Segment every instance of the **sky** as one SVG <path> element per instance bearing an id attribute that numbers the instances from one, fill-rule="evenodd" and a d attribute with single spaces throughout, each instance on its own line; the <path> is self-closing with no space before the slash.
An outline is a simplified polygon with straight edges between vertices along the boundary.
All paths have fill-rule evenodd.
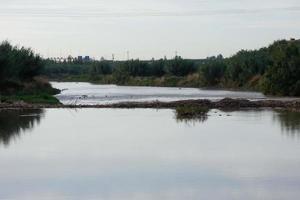
<path id="1" fill-rule="evenodd" d="M 151 59 L 151 58 L 174 57 L 175 52 L 185 58 L 202 58 L 219 54 L 226 56 L 232 55 L 241 49 L 255 49 L 268 45 L 274 41 L 279 39 L 300 38 L 300 0 L 294 0 L 83 0 L 0 0 L 0 41 L 8 40 L 15 45 L 30 47 L 38 53 L 45 57 L 60 57 L 86 55 L 97 58 L 103 57 L 110 60 L 113 53 L 118 60 L 126 59 L 128 50 L 130 58 Z"/>

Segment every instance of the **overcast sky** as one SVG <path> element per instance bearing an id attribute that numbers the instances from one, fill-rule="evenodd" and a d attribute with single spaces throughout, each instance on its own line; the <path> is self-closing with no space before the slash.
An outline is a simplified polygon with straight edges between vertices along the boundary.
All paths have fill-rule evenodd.
<path id="1" fill-rule="evenodd" d="M 31 47 L 46 57 L 74 55 L 89 55 L 97 58 L 103 57 L 110 59 L 113 52 L 117 59 L 126 59 L 126 51 L 130 51 L 130 58 L 148 59 L 153 57 L 158 58 L 165 56 L 170 57 L 174 55 L 176 51 L 185 58 L 200 58 L 218 54 L 228 56 L 243 48 L 248 49 L 258 48 L 269 44 L 274 40 L 293 37 L 300 38 L 300 0 L 126 0 L 8 0 L 0 0 L 0 40 L 8 40 L 15 44 Z"/>

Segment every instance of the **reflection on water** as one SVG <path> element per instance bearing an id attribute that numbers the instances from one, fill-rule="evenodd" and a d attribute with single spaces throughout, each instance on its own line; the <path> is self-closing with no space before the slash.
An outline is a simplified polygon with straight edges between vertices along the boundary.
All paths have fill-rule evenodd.
<path id="1" fill-rule="evenodd" d="M 273 120 L 276 125 L 278 122 L 280 126 L 283 134 L 293 137 L 298 136 L 300 136 L 300 112 L 284 111 L 274 111 L 273 114 Z M 175 118 L 178 123 L 182 122 L 188 125 L 195 125 L 198 123 L 203 123 L 208 120 L 208 118 L 212 115 L 225 116 L 230 117 L 232 113 L 236 113 L 237 111 L 231 110 L 212 110 L 205 112 L 198 113 L 194 115 L 187 115 L 189 116 L 181 115 L 176 109 L 174 112 Z M 247 109 L 238 111 L 239 112 L 243 112 L 256 113 L 259 117 L 259 113 L 263 113 L 263 110 L 258 109 L 252 110 L 254 109 L 246 110 Z"/>
<path id="2" fill-rule="evenodd" d="M 274 119 L 279 122 L 282 128 L 283 133 L 284 133 L 292 137 L 300 135 L 300 112 L 294 112 L 284 111 L 280 111 L 274 115 Z"/>
<path id="3" fill-rule="evenodd" d="M 4 110 L 0 111 L 0 144 L 9 145 L 10 141 L 20 136 L 21 133 L 32 130 L 36 126 L 38 126 L 41 120 L 45 115 L 44 110 L 40 109 L 35 109 L 33 110 Z M 292 137 L 300 135 L 300 112 L 280 111 L 273 111 L 273 119 L 275 123 L 279 122 L 279 124 L 282 130 L 282 133 Z M 230 117 L 232 113 L 238 112 L 233 110 L 208 110 L 204 112 L 198 113 L 196 115 L 192 115 L 186 116 L 181 114 L 176 110 L 174 110 L 174 117 L 177 123 L 183 123 L 194 126 L 200 123 L 205 123 L 209 117 L 214 115 L 219 116 L 225 116 Z M 264 111 L 257 109 L 255 110 L 245 110 L 241 112 L 260 113 Z"/>
<path id="4" fill-rule="evenodd" d="M 198 123 L 203 123 L 207 120 L 209 116 L 206 114 L 204 114 L 198 115 L 192 118 L 178 117 L 178 116 L 175 111 L 175 117 L 177 122 L 179 123 L 183 123 L 191 125 L 196 125 Z"/>
<path id="5" fill-rule="evenodd" d="M 182 122 L 186 124 L 191 124 L 195 125 L 197 123 L 201 123 L 205 122 L 208 118 L 208 115 L 209 109 L 203 108 L 205 109 L 199 108 L 202 109 L 197 111 L 197 110 L 190 112 L 192 111 L 187 111 L 187 113 L 185 113 L 185 110 L 181 110 L 180 107 L 176 109 L 175 108 L 174 114 L 175 112 L 175 117 L 177 122 L 180 123 Z M 195 108 L 190 108 L 193 109 Z"/>
<path id="6" fill-rule="evenodd" d="M 225 111 L 211 110 L 207 113 L 194 119 L 174 119 L 174 110 L 166 109 L 80 109 L 76 110 L 54 109 L 46 109 L 45 115 L 43 110 L 33 111 L 6 111 L 0 113 L 1 137 L 2 143 L 9 144 L 5 147 L 0 145 L 0 199 L 18 200 L 29 199 L 70 199 L 83 200 L 90 199 L 129 200 L 166 200 L 199 199 L 222 200 L 232 199 L 255 200 L 290 200 L 299 199 L 300 173 L 300 155 L 299 140 L 282 137 L 283 126 L 299 134 L 299 115 L 288 113 L 280 115 L 272 110 Z M 18 143 L 9 143 L 10 139 L 28 131 L 33 134 L 23 134 Z M 279 116 L 274 121 L 274 115 Z"/>
<path id="7" fill-rule="evenodd" d="M 44 111 L 40 109 L 37 109 L 33 110 L 6 110 L 0 111 L 0 144 L 9 145 L 10 141 L 20 136 L 21 133 L 30 130 L 32 130 L 35 126 L 39 124 L 41 119 L 43 116 Z"/>

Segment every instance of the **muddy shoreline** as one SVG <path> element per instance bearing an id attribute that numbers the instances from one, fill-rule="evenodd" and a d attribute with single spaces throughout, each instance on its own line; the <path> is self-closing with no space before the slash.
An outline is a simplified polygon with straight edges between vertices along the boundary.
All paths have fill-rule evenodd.
<path id="1" fill-rule="evenodd" d="M 230 109 L 228 110 L 234 109 L 249 108 L 253 109 L 258 108 L 275 108 L 296 111 L 300 112 L 300 100 L 283 101 L 279 100 L 266 100 L 252 101 L 245 99 L 236 99 L 226 98 L 219 101 L 212 101 L 203 99 L 199 100 L 186 100 L 167 102 L 151 101 L 153 102 L 125 102 L 112 104 L 100 105 L 67 105 L 57 104 L 53 105 L 43 104 L 29 104 L 24 102 L 4 103 L 0 103 L 0 110 L 11 109 L 31 109 L 54 108 L 153 108 L 157 109 L 164 108 L 174 108 L 185 105 L 204 107 L 211 109 Z"/>

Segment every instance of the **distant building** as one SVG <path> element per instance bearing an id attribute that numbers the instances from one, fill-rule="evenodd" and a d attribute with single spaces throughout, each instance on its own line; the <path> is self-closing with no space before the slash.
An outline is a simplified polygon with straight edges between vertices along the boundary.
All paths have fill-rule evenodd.
<path id="1" fill-rule="evenodd" d="M 84 62 L 88 62 L 91 61 L 90 57 L 89 56 L 85 56 L 83 60 Z"/>
<path id="2" fill-rule="evenodd" d="M 78 56 L 77 60 L 80 62 L 90 62 L 91 60 L 92 59 L 88 56 Z"/>
<path id="3" fill-rule="evenodd" d="M 78 56 L 78 58 L 77 58 L 79 62 L 82 62 L 83 61 L 83 57 L 82 56 Z"/>

